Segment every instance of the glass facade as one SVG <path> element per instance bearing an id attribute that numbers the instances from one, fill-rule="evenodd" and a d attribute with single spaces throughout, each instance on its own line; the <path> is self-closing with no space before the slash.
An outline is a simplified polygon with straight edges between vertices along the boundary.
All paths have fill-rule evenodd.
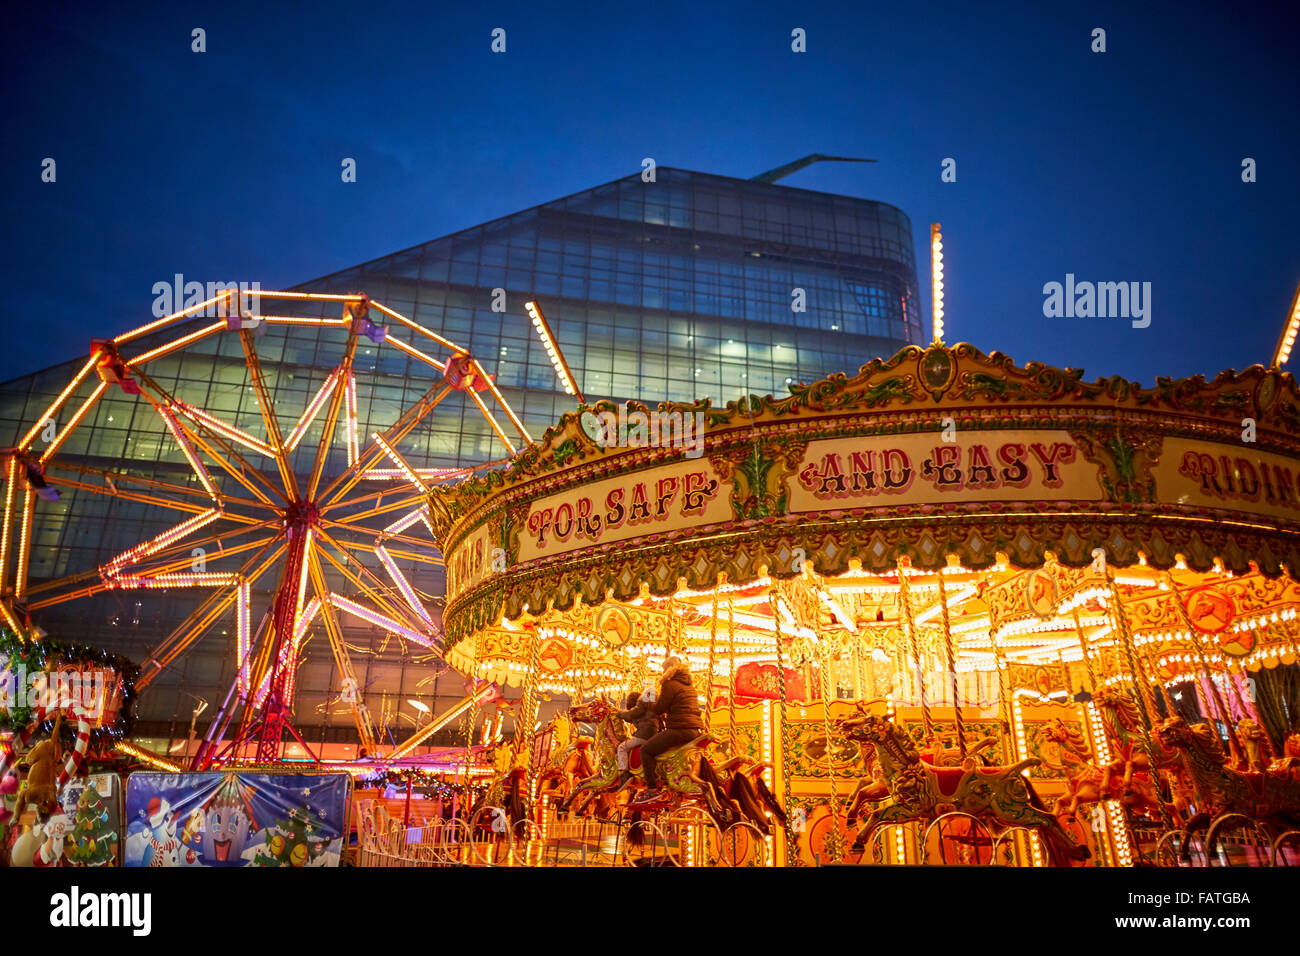
<path id="1" fill-rule="evenodd" d="M 911 223 L 898 209 L 877 202 L 660 167 L 652 184 L 632 176 L 305 283 L 301 290 L 363 293 L 471 350 L 536 436 L 572 407 L 523 309 L 527 299 L 539 301 L 588 400 L 729 400 L 745 393 L 784 394 L 786 384 L 847 370 L 923 338 Z M 37 502 L 29 568 L 32 589 L 51 579 L 84 572 L 89 580 L 111 557 L 177 524 L 176 513 L 145 502 L 64 487 L 60 502 Z M 111 387 L 56 455 L 64 478 L 77 468 L 129 473 L 145 479 L 193 486 L 194 474 L 154 409 L 140 398 Z M 403 739 L 420 717 L 415 700 L 439 713 L 464 694 L 457 674 L 435 675 L 428 653 L 373 626 L 342 619 L 354 668 L 381 737 Z M 141 661 L 204 597 L 192 589 L 112 591 L 32 611 L 33 620 L 52 634 L 98 643 Z M 265 433 L 238 335 L 222 332 L 147 364 L 147 374 L 162 390 L 252 434 Z M 135 711 L 141 734 L 185 737 L 197 698 L 216 711 L 234 679 L 233 614 L 227 614 L 143 693 Z M 287 433 L 341 356 L 345 337 L 337 328 L 280 325 L 262 329 L 255 343 L 282 429 Z M 358 417 L 364 434 L 386 429 L 435 382 L 438 372 L 412 356 L 362 340 L 356 355 Z M 401 443 L 402 453 L 417 467 L 465 466 L 503 457 L 506 452 L 474 404 L 458 392 Z M 355 740 L 351 716 L 339 700 L 341 679 L 324 635 L 310 637 L 298 672 L 295 722 L 309 740 Z M 0 444 L 14 445 L 85 362 L 82 358 L 0 385 Z M 435 616 L 443 582 L 440 568 L 398 558 L 397 563 Z M 263 312 L 338 316 L 338 303 L 272 309 L 264 299 Z M 318 424 L 298 449 L 293 470 L 306 473 L 321 432 Z M 187 331 L 175 328 L 138 341 L 138 355 Z M 217 553 L 206 557 L 210 571 L 231 570 L 237 559 Z M 93 376 L 68 405 L 58 427 L 98 381 Z M 271 599 L 265 590 L 254 594 L 254 622 Z M 346 467 L 341 445 L 326 470 Z M 274 465 L 252 454 L 258 468 Z"/>

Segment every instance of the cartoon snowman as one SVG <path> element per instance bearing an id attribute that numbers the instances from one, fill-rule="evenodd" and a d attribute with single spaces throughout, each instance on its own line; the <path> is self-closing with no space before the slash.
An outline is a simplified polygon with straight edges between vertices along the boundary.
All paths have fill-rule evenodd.
<path id="1" fill-rule="evenodd" d="M 144 852 L 142 862 L 145 867 L 174 867 L 179 865 L 179 860 L 181 844 L 177 837 L 176 819 L 166 798 L 152 797 L 145 812 L 149 829 L 148 844 Z"/>

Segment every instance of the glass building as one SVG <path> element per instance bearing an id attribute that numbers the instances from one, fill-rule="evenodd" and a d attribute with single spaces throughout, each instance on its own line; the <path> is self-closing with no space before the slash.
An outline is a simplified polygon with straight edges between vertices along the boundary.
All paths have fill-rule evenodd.
<path id="1" fill-rule="evenodd" d="M 784 394 L 786 384 L 848 371 L 923 338 L 911 221 L 889 204 L 753 181 L 660 167 L 653 183 L 636 174 L 305 283 L 299 289 L 316 292 L 361 292 L 471 350 L 535 436 L 572 407 L 523 308 L 530 298 L 539 301 L 588 400 L 691 401 L 705 395 L 720 403 L 745 394 Z M 66 575 L 86 573 L 177 523 L 175 514 L 145 503 L 62 486 L 59 502 L 37 501 L 29 567 L 30 588 Z M 403 739 L 428 712 L 439 713 L 463 696 L 463 680 L 453 672 L 437 673 L 429 654 L 374 626 L 342 619 L 359 685 L 381 736 Z M 194 474 L 155 411 L 139 397 L 111 387 L 57 454 L 58 474 L 126 471 L 153 481 L 193 484 Z M 98 644 L 140 661 L 203 600 L 194 590 L 112 590 L 31 612 L 50 634 Z M 145 690 L 136 706 L 138 736 L 185 739 L 199 699 L 210 705 L 197 724 L 199 734 L 234 682 L 233 620 L 226 614 Z M 148 363 L 148 376 L 170 394 L 255 435 L 264 431 L 238 335 L 223 332 Z M 335 329 L 279 325 L 260 330 L 255 345 L 285 433 L 340 360 L 345 337 Z M 356 354 L 358 416 L 365 435 L 388 428 L 437 379 L 437 371 L 409 355 L 362 340 Z M 402 452 L 419 467 L 467 466 L 503 457 L 505 450 L 473 403 L 458 392 L 402 443 Z M 297 675 L 295 724 L 309 741 L 356 742 L 352 719 L 339 699 L 341 679 L 324 636 L 308 638 Z M 85 362 L 84 356 L 0 385 L 0 444 L 15 445 Z M 399 565 L 435 618 L 443 588 L 441 569 L 398 559 Z M 320 426 L 309 432 L 294 460 L 294 471 L 308 472 Z M 185 333 L 174 328 L 136 342 L 141 353 Z M 338 303 L 311 305 L 311 314 L 338 316 Z M 254 620 L 271 599 L 265 591 L 253 594 Z M 211 554 L 208 570 L 223 571 L 233 559 Z M 74 399 L 98 383 L 93 375 Z"/>

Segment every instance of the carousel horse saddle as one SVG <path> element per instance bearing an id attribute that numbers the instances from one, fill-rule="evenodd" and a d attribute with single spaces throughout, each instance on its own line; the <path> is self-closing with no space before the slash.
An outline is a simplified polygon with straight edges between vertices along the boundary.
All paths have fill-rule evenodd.
<path id="1" fill-rule="evenodd" d="M 937 786 L 941 794 L 945 796 L 951 796 L 955 794 L 962 780 L 970 772 L 962 767 L 937 767 L 926 765 L 930 772 L 934 775 Z M 985 776 L 996 776 L 1006 768 L 996 767 L 976 767 L 974 773 Z"/>
<path id="2" fill-rule="evenodd" d="M 670 749 L 659 755 L 658 759 L 664 760 L 680 752 L 696 748 L 707 748 L 712 742 L 712 738 L 708 733 L 704 733 L 685 744 Z M 629 769 L 638 770 L 642 767 L 641 754 L 641 746 L 639 745 L 629 752 Z"/>

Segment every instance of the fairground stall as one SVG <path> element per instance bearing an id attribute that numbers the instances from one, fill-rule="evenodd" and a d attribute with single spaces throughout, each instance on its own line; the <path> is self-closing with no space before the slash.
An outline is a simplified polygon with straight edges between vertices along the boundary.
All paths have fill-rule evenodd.
<path id="1" fill-rule="evenodd" d="M 1259 367 L 1143 387 L 1117 377 L 1085 383 L 1082 373 L 936 343 L 771 397 L 689 405 L 582 405 L 504 467 L 429 494 L 430 517 L 447 566 L 447 662 L 469 674 L 520 690 L 515 733 L 471 829 L 496 832 L 507 861 L 777 865 L 848 862 L 1050 865 L 1280 865 L 1293 863 L 1300 802 L 1296 617 L 1300 591 L 1288 570 L 1300 566 L 1300 395 L 1291 376 Z M 619 790 L 612 749 L 627 729 L 614 715 L 628 692 L 654 685 L 669 654 L 687 660 L 708 733 L 659 761 L 667 796 L 641 805 L 635 786 Z M 570 710 L 545 728 L 536 717 L 541 700 L 566 699 Z"/>

